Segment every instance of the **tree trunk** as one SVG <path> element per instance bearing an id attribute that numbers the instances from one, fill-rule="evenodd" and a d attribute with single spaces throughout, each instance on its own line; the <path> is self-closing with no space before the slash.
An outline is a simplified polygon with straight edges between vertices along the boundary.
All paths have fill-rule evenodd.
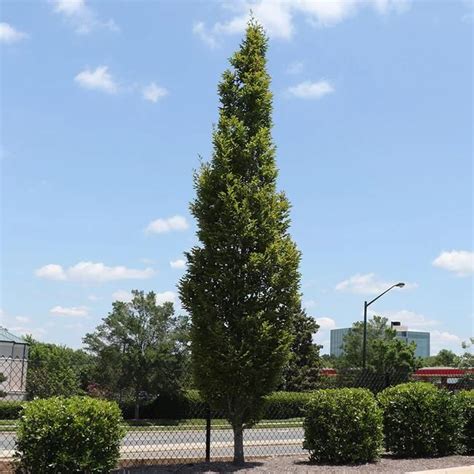
<path id="1" fill-rule="evenodd" d="M 138 396 L 137 396 L 135 400 L 135 406 L 134 415 L 134 419 L 139 419 L 140 413 L 139 414 L 140 408 L 140 404 Z"/>
<path id="2" fill-rule="evenodd" d="M 244 463 L 244 458 L 243 435 L 243 427 L 242 423 L 238 423 L 233 425 L 234 440 L 234 456 L 233 463 L 238 465 Z"/>

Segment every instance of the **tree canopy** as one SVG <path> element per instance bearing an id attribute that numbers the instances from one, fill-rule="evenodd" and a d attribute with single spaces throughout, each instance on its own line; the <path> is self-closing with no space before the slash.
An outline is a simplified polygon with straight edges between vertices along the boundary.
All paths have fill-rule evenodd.
<path id="1" fill-rule="evenodd" d="M 293 341 L 290 350 L 290 358 L 283 371 L 283 375 L 281 385 L 278 389 L 290 391 L 309 391 L 317 388 L 319 379 L 319 370 L 321 367 L 321 360 L 319 356 L 319 352 L 322 346 L 318 345 L 313 342 L 313 336 L 317 333 L 319 326 L 316 321 L 303 310 L 302 310 L 293 317 L 292 326 Z"/>
<path id="2" fill-rule="evenodd" d="M 275 147 L 272 141 L 272 98 L 269 75 L 266 70 L 266 56 L 268 41 L 261 26 L 252 20 L 248 25 L 245 38 L 239 49 L 230 59 L 231 68 L 224 72 L 219 87 L 220 104 L 218 124 L 213 134 L 213 153 L 211 161 L 203 164 L 195 176 L 196 199 L 191 205 L 191 211 L 197 222 L 199 243 L 187 253 L 188 269 L 180 284 L 180 294 L 183 305 L 192 316 L 192 357 L 195 382 L 205 399 L 213 405 L 224 409 L 234 431 L 234 461 L 243 462 L 243 428 L 257 421 L 263 404 L 263 397 L 274 389 L 280 381 L 282 370 L 288 360 L 292 341 L 292 319 L 300 312 L 299 275 L 298 270 L 300 255 L 289 234 L 289 203 L 285 195 L 276 189 L 277 168 L 275 162 Z"/>
<path id="3" fill-rule="evenodd" d="M 417 365 L 417 361 L 415 355 L 415 343 L 408 344 L 405 342 L 396 338 L 396 331 L 391 328 L 389 324 L 388 319 L 380 316 L 376 316 L 368 320 L 367 329 L 367 367 L 380 373 L 396 372 L 407 373 L 415 369 Z M 343 367 L 362 367 L 362 350 L 364 324 L 362 320 L 354 323 L 349 333 L 344 337 L 343 348 L 343 354 L 340 359 L 339 364 Z"/>
<path id="4" fill-rule="evenodd" d="M 38 398 L 48 398 L 54 396 L 70 396 L 84 394 L 92 371 L 94 362 L 92 358 L 82 350 L 76 350 L 60 345 L 40 342 L 27 335 L 25 339 L 29 346 L 26 386 L 27 395 L 29 399 Z"/>
<path id="5" fill-rule="evenodd" d="M 141 400 L 163 393 L 175 392 L 179 390 L 183 375 L 183 370 L 188 350 L 186 338 L 187 318 L 175 317 L 172 303 L 157 304 L 155 293 L 134 290 L 131 302 L 114 301 L 112 310 L 94 332 L 86 335 L 84 341 L 87 351 L 96 357 L 96 368 L 94 379 L 99 389 L 120 400 L 132 399 L 135 403 L 135 418 L 139 418 L 139 408 Z"/>

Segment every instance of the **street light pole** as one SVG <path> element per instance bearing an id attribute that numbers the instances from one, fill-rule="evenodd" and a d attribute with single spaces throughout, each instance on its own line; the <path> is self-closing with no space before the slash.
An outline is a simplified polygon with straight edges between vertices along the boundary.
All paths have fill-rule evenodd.
<path id="1" fill-rule="evenodd" d="M 362 347 L 363 355 L 363 369 L 367 368 L 366 367 L 367 339 L 367 310 L 368 306 L 367 301 L 364 301 L 364 321 L 363 342 L 363 349 Z"/>
<path id="2" fill-rule="evenodd" d="M 367 308 L 373 303 L 385 294 L 391 290 L 396 287 L 401 288 L 405 287 L 405 283 L 401 282 L 393 285 L 375 298 L 367 303 L 367 301 L 364 301 L 364 319 L 363 336 L 362 359 L 362 365 L 364 369 L 366 368 L 367 350 Z"/>

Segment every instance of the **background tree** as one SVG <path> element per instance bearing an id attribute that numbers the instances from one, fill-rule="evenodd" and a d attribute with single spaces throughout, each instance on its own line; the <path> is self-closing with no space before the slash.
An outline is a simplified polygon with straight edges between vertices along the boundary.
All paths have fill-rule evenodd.
<path id="1" fill-rule="evenodd" d="M 428 357 L 422 359 L 421 364 L 425 367 L 458 367 L 460 361 L 460 357 L 450 350 L 443 349 L 438 352 L 438 355 Z"/>
<path id="2" fill-rule="evenodd" d="M 7 378 L 4 374 L 0 372 L 0 385 L 7 380 Z M 7 394 L 6 392 L 0 389 L 0 398 L 2 398 L 6 396 Z"/>
<path id="3" fill-rule="evenodd" d="M 40 342 L 35 340 L 30 336 L 26 336 L 25 339 L 29 346 L 26 386 L 27 395 L 29 399 L 38 398 L 46 398 L 54 396 L 70 396 L 84 394 L 92 373 L 94 362 L 91 356 L 80 350 L 75 350 L 66 346 Z"/>
<path id="4" fill-rule="evenodd" d="M 181 340 L 186 322 L 185 318 L 175 317 L 172 302 L 157 306 L 155 293 L 134 290 L 132 301 L 128 303 L 117 301 L 113 303 L 113 309 L 93 333 L 87 334 L 84 339 L 87 350 L 96 357 L 96 371 L 93 378 L 101 389 L 120 400 L 133 399 L 135 406 L 135 418 L 139 418 L 140 403 L 143 398 L 179 390 L 182 377 L 183 361 L 186 355 L 187 347 Z"/>
<path id="5" fill-rule="evenodd" d="M 389 325 L 388 319 L 380 316 L 375 316 L 367 323 L 367 367 L 382 374 L 396 373 L 397 372 L 401 375 L 407 375 L 417 368 L 417 360 L 415 356 L 415 351 L 416 347 L 415 343 L 408 344 L 402 340 L 396 339 L 396 331 L 392 329 Z M 344 337 L 343 348 L 343 353 L 338 362 L 341 367 L 362 367 L 363 322 L 359 321 L 354 323 L 349 333 Z"/>
<path id="6" fill-rule="evenodd" d="M 313 336 L 317 333 L 319 326 L 313 318 L 307 315 L 305 311 L 303 310 L 296 314 L 292 322 L 292 328 L 293 340 L 290 353 L 290 358 L 283 371 L 282 383 L 279 389 L 290 391 L 308 391 L 317 388 L 319 377 L 319 371 L 321 364 L 319 353 L 322 346 L 318 345 L 313 342 Z"/>
<path id="7" fill-rule="evenodd" d="M 289 356 L 292 318 L 300 312 L 299 275 L 298 268 L 300 255 L 288 232 L 290 205 L 285 195 L 276 191 L 277 169 L 275 163 L 275 150 L 271 136 L 272 95 L 269 89 L 270 78 L 266 70 L 267 39 L 262 28 L 251 20 L 239 51 L 230 58 L 232 69 L 225 71 L 219 86 L 220 106 L 218 125 L 213 135 L 214 150 L 211 162 L 204 164 L 195 177 L 196 198 L 190 209 L 197 221 L 200 244 L 187 253 L 188 269 L 180 284 L 180 295 L 183 304 L 192 317 L 192 357 L 195 382 L 205 399 L 213 406 L 224 410 L 234 432 L 234 462 L 243 462 L 243 430 L 259 419 L 264 397 L 276 387 Z"/>

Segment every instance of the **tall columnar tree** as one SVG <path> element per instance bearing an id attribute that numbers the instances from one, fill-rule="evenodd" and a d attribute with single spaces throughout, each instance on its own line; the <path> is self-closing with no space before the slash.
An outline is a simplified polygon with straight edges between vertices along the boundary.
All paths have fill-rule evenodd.
<path id="1" fill-rule="evenodd" d="M 220 104 L 218 125 L 213 134 L 213 155 L 211 161 L 202 165 L 195 177 L 196 200 L 191 204 L 191 211 L 197 221 L 200 244 L 187 253 L 188 269 L 180 284 L 180 294 L 183 305 L 192 316 L 191 347 L 195 381 L 202 394 L 211 405 L 224 410 L 234 432 L 234 462 L 243 462 L 243 430 L 259 419 L 264 396 L 273 390 L 280 380 L 282 370 L 289 358 L 292 319 L 300 310 L 299 282 L 300 276 L 298 270 L 300 255 L 289 234 L 289 203 L 284 194 L 276 190 L 277 169 L 275 162 L 275 147 L 272 141 L 272 95 L 269 89 L 270 78 L 266 70 L 267 39 L 261 26 L 251 20 L 240 48 L 230 59 L 232 68 L 224 72 L 219 86 Z"/>

